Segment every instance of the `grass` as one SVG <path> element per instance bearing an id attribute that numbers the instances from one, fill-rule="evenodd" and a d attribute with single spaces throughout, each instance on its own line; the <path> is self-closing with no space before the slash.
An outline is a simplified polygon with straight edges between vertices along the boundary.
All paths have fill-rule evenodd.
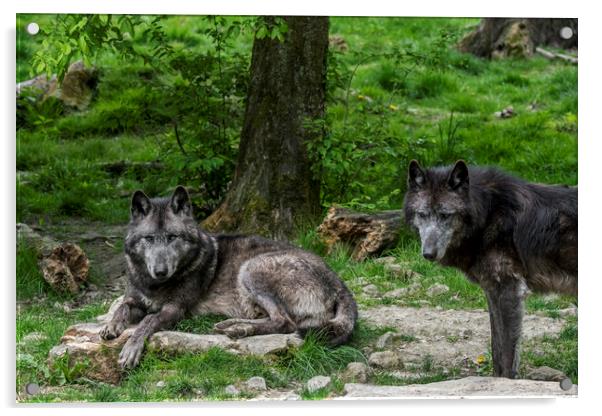
<path id="1" fill-rule="evenodd" d="M 460 158 L 476 164 L 499 166 L 530 181 L 577 185 L 577 136 L 578 130 L 577 67 L 543 59 L 486 61 L 454 50 L 452 42 L 477 24 L 477 19 L 331 17 L 329 33 L 343 37 L 350 52 L 336 54 L 329 71 L 355 71 L 350 83 L 338 86 L 333 76 L 328 81 L 333 92 L 326 109 L 332 158 L 324 165 L 323 204 L 339 203 L 362 210 L 397 209 L 402 205 L 407 162 L 415 157 L 425 165 L 451 163 Z M 177 184 L 186 182 L 170 122 L 158 109 L 163 98 L 160 87 L 169 81 L 152 68 L 136 61 L 124 62 L 110 53 L 99 52 L 95 62 L 101 71 L 97 94 L 89 109 L 81 113 L 61 111 L 51 99 L 27 115 L 29 124 L 17 131 L 17 221 L 55 229 L 68 219 L 77 219 L 84 223 L 122 224 L 128 221 L 129 195 L 138 188 L 154 196 L 166 196 Z M 67 313 L 55 305 L 66 299 L 51 292 L 37 269 L 35 252 L 20 241 L 17 247 L 17 389 L 20 393 L 27 382 L 37 382 L 48 390 L 45 394 L 29 397 L 25 401 L 101 401 L 221 400 L 229 398 L 223 389 L 230 384 L 241 385 L 249 376 L 263 376 L 271 389 L 293 385 L 305 400 L 319 399 L 342 393 L 343 384 L 338 376 L 350 361 L 366 361 L 363 350 L 393 328 L 373 327 L 360 320 L 349 345 L 334 349 L 326 348 L 315 333 L 301 347 L 272 357 L 241 357 L 219 350 L 175 357 L 146 354 L 140 367 L 131 372 L 118 387 L 88 380 L 60 364 L 50 369 L 46 363 L 47 354 L 71 324 L 88 320 L 106 311 L 107 304 L 93 303 Z M 322 256 L 343 279 L 362 308 L 389 305 L 451 309 L 486 309 L 483 291 L 458 272 L 423 260 L 415 236 L 403 236 L 397 247 L 387 253 L 415 275 L 390 273 L 383 264 L 370 260 L 354 262 L 347 246 L 338 246 L 329 254 L 310 225 L 300 230 L 295 243 Z M 534 366 L 547 365 L 560 369 L 577 382 L 577 322 L 572 317 L 559 337 L 540 339 L 524 346 L 521 375 Z M 198 54 L 213 47 L 203 32 L 207 22 L 193 16 L 170 16 L 163 21 L 167 37 L 174 48 Z M 24 26 L 32 20 L 44 27 L 52 23 L 53 15 L 20 15 L 17 19 L 17 82 L 31 78 L 29 62 L 41 39 L 24 34 Z M 376 384 L 408 384 L 432 382 L 457 377 L 460 370 L 439 368 L 426 359 L 411 377 L 395 377 L 385 372 L 374 373 L 369 381 Z M 576 299 L 569 297 L 529 296 L 526 311 L 555 318 Z M 129 169 L 120 175 L 111 175 L 102 166 L 119 161 L 142 163 L 159 160 L 165 166 L 158 172 Z M 221 315 L 190 318 L 177 325 L 179 330 L 209 334 Z M 309 394 L 302 384 L 315 375 L 331 375 L 333 379 L 329 387 Z M 409 288 L 403 298 L 366 297 L 362 288 L 373 283 L 382 294 L 395 289 Z M 250 55 L 252 41 L 248 33 L 233 40 L 231 48 L 242 55 Z M 425 56 L 417 66 L 409 58 L 398 59 L 392 55 L 395 47 Z M 431 298 L 425 293 L 432 284 L 444 284 L 451 290 Z M 517 116 L 499 120 L 494 113 L 512 105 Z M 21 342 L 32 331 L 43 335 L 39 340 Z M 480 374 L 491 374 L 490 361 L 479 367 Z M 403 343 L 417 341 L 412 335 L 400 334 Z M 446 339 L 451 346 L 456 340 L 452 335 Z M 200 183 L 210 180 L 198 173 Z M 255 394 L 243 392 L 242 399 Z M 350 168 L 341 171 L 347 160 Z"/>

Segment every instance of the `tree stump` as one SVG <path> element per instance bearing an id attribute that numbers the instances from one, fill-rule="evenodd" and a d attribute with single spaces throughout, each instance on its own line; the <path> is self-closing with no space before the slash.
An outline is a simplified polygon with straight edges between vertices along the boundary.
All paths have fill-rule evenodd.
<path id="1" fill-rule="evenodd" d="M 80 285 L 87 280 L 89 271 L 89 261 L 85 253 L 78 245 L 71 243 L 58 242 L 48 237 L 44 237 L 38 234 L 25 224 L 19 223 L 17 227 L 18 240 L 24 239 L 38 254 L 38 264 L 44 278 L 50 285 L 55 290 L 60 293 L 70 293 L 74 294 L 79 292 Z"/>
<path id="2" fill-rule="evenodd" d="M 577 47 L 578 31 L 577 19 L 527 18 L 484 18 L 475 31 L 471 32 L 462 39 L 458 47 L 460 51 L 470 53 L 480 57 L 491 58 L 518 57 L 531 57 L 538 46 L 546 45 L 566 49 Z"/>
<path id="3" fill-rule="evenodd" d="M 378 255 L 386 249 L 394 247 L 398 241 L 403 221 L 403 210 L 394 210 L 371 213 L 360 213 L 347 209 L 333 206 L 329 210 L 321 225 L 318 227 L 318 231 L 330 251 L 337 242 L 344 242 L 350 244 L 353 248 L 352 258 L 360 262 L 368 257 Z"/>

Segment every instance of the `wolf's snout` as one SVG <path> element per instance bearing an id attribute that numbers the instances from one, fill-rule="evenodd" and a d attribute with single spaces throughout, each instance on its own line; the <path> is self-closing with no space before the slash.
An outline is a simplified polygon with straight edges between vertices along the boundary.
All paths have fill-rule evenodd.
<path id="1" fill-rule="evenodd" d="M 167 265 L 158 265 L 154 267 L 153 272 L 156 277 L 160 279 L 165 278 L 168 276 L 168 269 Z"/>
<path id="2" fill-rule="evenodd" d="M 423 251 L 422 253 L 424 258 L 431 261 L 435 260 L 437 255 L 436 251 L 434 248 L 431 248 L 427 249 L 423 249 Z"/>

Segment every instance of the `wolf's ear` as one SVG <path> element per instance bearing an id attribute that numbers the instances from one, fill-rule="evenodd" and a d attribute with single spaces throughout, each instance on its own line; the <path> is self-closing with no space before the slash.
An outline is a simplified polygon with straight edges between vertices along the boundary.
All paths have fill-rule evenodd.
<path id="1" fill-rule="evenodd" d="M 410 162 L 408 173 L 408 189 L 419 189 L 423 187 L 426 181 L 426 176 L 419 164 L 415 159 Z"/>
<path id="2" fill-rule="evenodd" d="M 151 207 L 151 203 L 149 198 L 142 191 L 138 190 L 133 194 L 131 205 L 131 214 L 133 219 L 139 219 L 145 217 L 150 211 Z"/>
<path id="3" fill-rule="evenodd" d="M 469 185 L 469 177 L 468 168 L 466 164 L 463 160 L 456 161 L 456 163 L 449 176 L 448 180 L 448 184 L 451 189 L 455 190 L 461 187 Z"/>
<path id="4" fill-rule="evenodd" d="M 181 213 L 189 217 L 192 213 L 192 206 L 190 200 L 189 194 L 183 186 L 178 186 L 175 190 L 172 196 L 170 204 L 173 212 L 177 214 Z"/>

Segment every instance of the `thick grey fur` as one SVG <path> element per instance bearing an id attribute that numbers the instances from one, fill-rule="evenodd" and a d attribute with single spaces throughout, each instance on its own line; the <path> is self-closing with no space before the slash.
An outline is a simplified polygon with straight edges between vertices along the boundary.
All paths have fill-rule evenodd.
<path id="1" fill-rule="evenodd" d="M 275 241 L 256 236 L 212 234 L 203 231 L 194 220 L 188 194 L 183 187 L 177 187 L 171 198 L 150 199 L 139 190 L 132 197 L 131 217 L 125 241 L 125 254 L 127 262 L 128 284 L 123 302 L 116 311 L 111 322 L 106 325 L 101 332 L 102 339 L 112 339 L 119 336 L 128 324 L 140 323 L 121 351 L 119 361 L 124 368 L 133 368 L 139 363 L 146 339 L 155 332 L 172 327 L 187 315 L 212 313 L 225 315 L 231 318 L 215 325 L 215 331 L 235 338 L 262 334 L 299 332 L 303 334 L 310 329 L 317 329 L 326 335 L 333 346 L 346 342 L 352 334 L 357 318 L 357 306 L 350 292 L 345 285 L 320 257 L 285 242 Z"/>
<path id="2" fill-rule="evenodd" d="M 454 165 L 423 170 L 415 160 L 409 165 L 408 188 L 404 203 L 405 221 L 420 234 L 423 257 L 459 269 L 472 281 L 480 285 L 484 291 L 488 302 L 491 325 L 494 372 L 496 376 L 516 378 L 519 365 L 519 348 L 525 296 L 530 292 L 556 292 L 577 295 L 578 212 L 578 193 L 577 188 L 530 183 L 493 168 L 483 167 L 469 167 L 461 160 Z"/>

